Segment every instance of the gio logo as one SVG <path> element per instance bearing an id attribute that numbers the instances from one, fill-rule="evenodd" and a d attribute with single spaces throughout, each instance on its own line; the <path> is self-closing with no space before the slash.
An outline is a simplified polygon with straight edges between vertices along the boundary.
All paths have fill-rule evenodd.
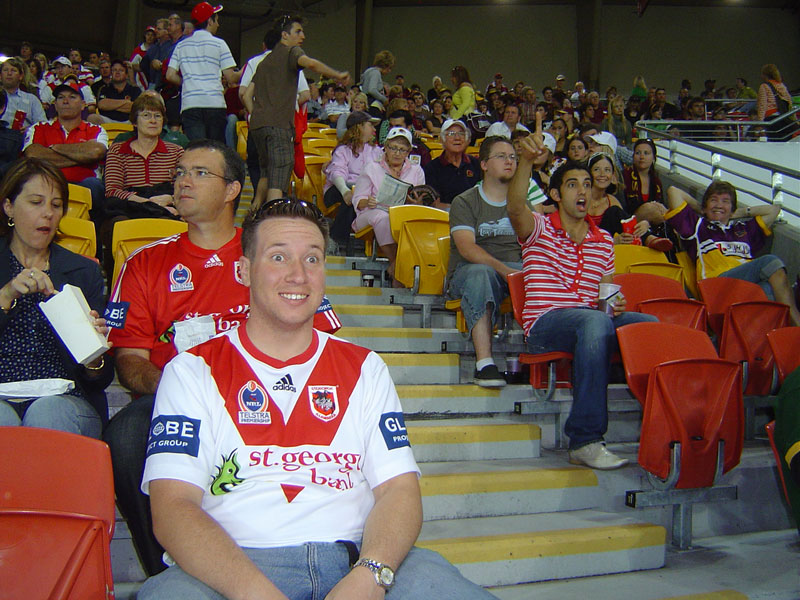
<path id="1" fill-rule="evenodd" d="M 388 449 L 390 450 L 406 446 L 410 446 L 402 412 L 391 412 L 382 414 L 380 421 L 380 429 Z"/>

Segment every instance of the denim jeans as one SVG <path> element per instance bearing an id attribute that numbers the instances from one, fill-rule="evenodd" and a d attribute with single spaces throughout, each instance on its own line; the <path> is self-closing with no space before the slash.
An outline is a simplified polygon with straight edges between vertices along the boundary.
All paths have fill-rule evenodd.
<path id="1" fill-rule="evenodd" d="M 204 138 L 213 139 L 225 143 L 225 133 L 227 122 L 226 109 L 222 108 L 190 108 L 181 111 L 181 119 L 184 133 L 191 141 Z"/>
<path id="2" fill-rule="evenodd" d="M 492 306 L 491 320 L 493 325 L 497 324 L 499 316 L 499 306 L 509 294 L 508 285 L 501 275 L 493 268 L 487 265 L 475 263 L 463 263 L 456 268 L 449 283 L 448 290 L 448 296 L 455 299 L 461 298 L 461 308 L 470 332 L 477 321 L 486 313 L 487 307 L 491 302 Z M 522 264 L 518 262 L 503 263 L 512 269 L 521 270 Z"/>
<path id="3" fill-rule="evenodd" d="M 70 394 L 44 396 L 15 406 L 4 400 L 0 400 L 0 426 L 26 426 L 52 429 L 99 439 L 101 432 L 102 426 L 100 417 L 90 403 L 84 399 Z"/>
<path id="4" fill-rule="evenodd" d="M 549 311 L 537 319 L 530 331 L 527 340 L 528 350 L 533 353 L 560 351 L 572 353 L 573 404 L 565 426 L 565 432 L 570 438 L 569 446 L 571 450 L 602 440 L 608 426 L 607 401 L 607 390 L 611 357 L 618 348 L 616 328 L 632 323 L 657 321 L 657 317 L 633 312 L 626 312 L 613 318 L 598 310 L 587 308 L 562 308 Z"/>
<path id="5" fill-rule="evenodd" d="M 291 600 L 323 600 L 328 593 L 349 571 L 349 554 L 342 543 L 308 543 L 300 546 L 260 549 L 244 548 L 245 552 L 261 571 Z M 386 595 L 387 600 L 488 600 L 496 597 L 463 577 L 458 570 L 437 553 L 424 549 L 413 547 L 396 573 L 396 583 Z M 195 600 L 224 600 L 223 596 L 185 572 L 177 564 L 145 582 L 138 593 L 137 600 L 148 600 L 188 598 Z"/>
<path id="6" fill-rule="evenodd" d="M 157 574 L 165 568 L 162 558 L 163 550 L 153 534 L 149 497 L 140 491 L 146 455 L 146 449 L 154 402 L 154 395 L 145 395 L 134 399 L 111 419 L 105 430 L 103 438 L 110 448 L 117 504 L 126 520 L 136 549 L 147 573 L 151 575 Z"/>
<path id="7" fill-rule="evenodd" d="M 105 185 L 102 179 L 97 177 L 89 177 L 75 184 L 86 188 L 90 190 L 92 198 L 92 207 L 90 211 L 90 215 L 92 220 L 98 228 L 105 217 Z"/>
<path id="8" fill-rule="evenodd" d="M 726 277 L 739 279 L 758 284 L 763 289 L 770 300 L 775 300 L 774 293 L 768 279 L 778 270 L 785 267 L 783 261 L 778 257 L 771 254 L 767 254 L 752 260 L 750 260 L 719 275 L 721 277 Z"/>

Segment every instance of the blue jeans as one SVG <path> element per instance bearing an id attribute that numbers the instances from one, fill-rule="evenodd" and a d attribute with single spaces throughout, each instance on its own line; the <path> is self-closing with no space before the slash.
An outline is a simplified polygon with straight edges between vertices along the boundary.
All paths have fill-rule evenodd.
<path id="1" fill-rule="evenodd" d="M 633 312 L 626 312 L 613 318 L 598 310 L 587 308 L 562 308 L 549 311 L 537 319 L 530 331 L 527 340 L 528 350 L 533 353 L 560 351 L 572 353 L 573 404 L 565 426 L 565 433 L 570 437 L 569 448 L 574 450 L 593 442 L 602 441 L 608 425 L 607 402 L 607 390 L 611 357 L 618 348 L 616 328 L 632 323 L 657 321 L 657 317 Z"/>
<path id="2" fill-rule="evenodd" d="M 291 600 L 323 600 L 329 592 L 350 570 L 348 552 L 342 543 L 308 543 L 300 546 L 262 549 L 244 548 L 245 552 L 261 571 Z M 496 598 L 492 594 L 463 577 L 458 570 L 437 553 L 424 549 L 413 547 L 396 572 L 396 583 L 386 595 L 388 600 L 413 600 L 424 599 L 447 600 L 485 600 Z M 177 565 L 147 580 L 138 592 L 138 600 L 190 598 L 194 600 L 224 600 L 223 596 L 185 572 Z"/>
<path id="3" fill-rule="evenodd" d="M 77 434 L 99 439 L 102 427 L 101 419 L 93 407 L 85 399 L 69 394 L 45 396 L 15 406 L 4 400 L 0 400 L 0 426 L 25 426 L 45 428 Z"/>
<path id="4" fill-rule="evenodd" d="M 89 177 L 75 184 L 89 189 L 92 197 L 92 207 L 90 213 L 92 219 L 98 228 L 105 216 L 105 185 L 102 179 L 97 177 Z"/>
<path id="5" fill-rule="evenodd" d="M 226 141 L 225 134 L 227 122 L 226 109 L 222 108 L 190 108 L 184 109 L 181 113 L 181 119 L 184 133 L 191 141 L 205 138 L 217 140 L 223 143 Z"/>
<path id="6" fill-rule="evenodd" d="M 492 305 L 491 319 L 493 325 L 497 324 L 499 316 L 499 306 L 509 294 L 508 285 L 501 275 L 493 268 L 487 265 L 474 263 L 463 263 L 456 268 L 449 283 L 448 294 L 453 299 L 461 298 L 461 308 L 470 332 L 477 321 L 486 313 L 488 305 Z M 503 263 L 516 270 L 521 270 L 522 264 L 518 262 Z"/>
<path id="7" fill-rule="evenodd" d="M 778 257 L 771 254 L 767 254 L 752 260 L 750 260 L 719 275 L 719 277 L 726 277 L 749 281 L 757 284 L 763 289 L 770 300 L 775 300 L 774 292 L 768 280 L 775 272 L 784 267 L 783 261 Z"/>

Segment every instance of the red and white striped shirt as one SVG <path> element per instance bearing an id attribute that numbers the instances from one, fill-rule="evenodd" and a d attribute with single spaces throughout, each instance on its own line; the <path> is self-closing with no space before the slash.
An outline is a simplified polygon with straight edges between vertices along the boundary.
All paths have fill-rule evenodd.
<path id="1" fill-rule="evenodd" d="M 132 149 L 131 143 L 136 137 L 122 143 L 114 144 L 109 148 L 106 158 L 105 169 L 105 193 L 107 197 L 115 197 L 126 200 L 135 193 L 129 189 L 136 187 L 150 186 L 170 181 L 172 176 L 172 171 L 176 166 L 183 153 L 183 148 L 178 145 L 159 139 L 153 151 L 145 158 Z"/>
<path id="2" fill-rule="evenodd" d="M 610 235 L 587 220 L 590 229 L 581 243 L 574 243 L 564 230 L 558 212 L 544 216 L 534 212 L 534 230 L 526 240 L 521 240 L 525 293 L 525 303 L 523 311 L 523 328 L 527 335 L 537 319 L 550 310 L 564 308 L 596 307 L 600 281 L 605 276 L 614 275 L 614 257 L 613 242 Z"/>

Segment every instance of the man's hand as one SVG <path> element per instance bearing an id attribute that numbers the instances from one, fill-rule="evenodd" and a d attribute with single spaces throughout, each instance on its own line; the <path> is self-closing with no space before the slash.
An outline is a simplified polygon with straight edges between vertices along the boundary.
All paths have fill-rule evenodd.
<path id="1" fill-rule="evenodd" d="M 620 295 L 614 301 L 613 308 L 615 317 L 620 315 L 626 311 L 627 300 L 624 296 Z"/>
<path id="2" fill-rule="evenodd" d="M 351 81 L 350 75 L 348 71 L 338 72 L 338 76 L 335 79 L 340 85 L 345 86 L 349 85 Z"/>
<path id="3" fill-rule="evenodd" d="M 649 222 L 646 220 L 638 221 L 633 231 L 633 236 L 637 238 L 641 237 L 649 230 L 650 226 Z"/>
<path id="4" fill-rule="evenodd" d="M 544 141 L 542 129 L 542 113 L 536 112 L 536 127 L 534 132 L 530 135 L 520 139 L 521 158 L 527 162 L 532 163 L 547 151 Z"/>
<path id="5" fill-rule="evenodd" d="M 324 600 L 382 600 L 385 596 L 386 590 L 377 584 L 374 574 L 367 568 L 359 566 L 353 569 L 335 585 Z"/>

